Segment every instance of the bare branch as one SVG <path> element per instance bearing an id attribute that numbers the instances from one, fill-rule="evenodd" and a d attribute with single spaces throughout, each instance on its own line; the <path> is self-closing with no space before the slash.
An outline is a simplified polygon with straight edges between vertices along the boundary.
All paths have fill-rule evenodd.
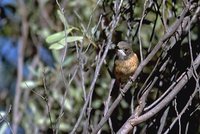
<path id="1" fill-rule="evenodd" d="M 149 55 L 145 58 L 143 62 L 141 62 L 136 71 L 132 77 L 130 81 L 129 80 L 123 89 L 123 92 L 127 92 L 128 88 L 129 90 L 131 86 L 133 81 L 135 81 L 135 80 L 139 74 L 140 74 L 142 70 L 148 63 L 158 51 L 165 42 L 166 41 L 174 34 L 182 22 L 185 16 L 189 9 L 189 7 L 186 7 L 182 12 L 179 19 L 175 22 L 173 26 L 170 27 L 168 32 L 162 37 L 154 48 Z M 111 106 L 106 115 L 107 116 L 104 116 L 101 120 L 98 125 L 92 133 L 96 133 L 104 124 L 108 119 L 114 110 L 121 100 L 122 99 L 122 95 L 120 93 L 117 98 Z"/>
<path id="2" fill-rule="evenodd" d="M 187 72 L 183 73 L 185 75 L 180 79 L 182 80 L 178 81 L 176 85 L 172 91 L 157 105 L 151 110 L 136 118 L 135 117 L 133 118 L 134 117 L 129 118 L 129 119 L 118 132 L 119 133 L 125 133 L 129 132 L 132 128 L 134 126 L 138 124 L 147 120 L 152 117 L 156 114 L 170 102 L 179 92 L 182 88 L 189 80 L 192 76 L 193 71 L 192 67 L 189 68 Z M 200 53 L 197 58 L 195 60 L 193 66 L 194 64 L 195 69 L 197 69 L 200 64 Z M 130 128 L 130 123 L 133 126 L 131 127 Z M 126 126 L 128 125 L 129 127 Z"/>

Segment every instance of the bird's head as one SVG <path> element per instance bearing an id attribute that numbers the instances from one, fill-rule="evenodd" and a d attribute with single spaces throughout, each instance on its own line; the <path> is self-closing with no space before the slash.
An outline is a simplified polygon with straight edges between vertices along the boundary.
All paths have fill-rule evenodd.
<path id="1" fill-rule="evenodd" d="M 123 60 L 128 59 L 131 54 L 133 54 L 133 52 L 130 44 L 124 41 L 120 41 L 117 45 L 117 58 Z"/>

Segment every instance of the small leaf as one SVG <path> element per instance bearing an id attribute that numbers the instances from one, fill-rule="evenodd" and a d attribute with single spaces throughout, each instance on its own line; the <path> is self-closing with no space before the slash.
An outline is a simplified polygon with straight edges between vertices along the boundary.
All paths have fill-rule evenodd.
<path id="1" fill-rule="evenodd" d="M 36 85 L 37 87 L 39 83 L 38 82 L 30 81 L 25 81 L 23 82 L 22 82 L 20 86 L 22 87 L 20 88 L 30 88 L 31 89 L 36 87 Z"/>
<path id="2" fill-rule="evenodd" d="M 61 32 L 59 32 L 51 35 L 46 38 L 46 42 L 50 44 L 54 43 L 58 41 L 59 41 L 65 37 L 65 32 L 63 31 Z"/>
<path id="3" fill-rule="evenodd" d="M 65 37 L 65 31 L 60 31 L 62 32 L 58 32 L 51 35 L 46 38 L 46 42 L 50 44 L 55 43 L 59 41 Z M 78 28 L 74 27 L 70 28 L 66 30 L 66 35 L 67 35 L 73 31 L 71 30 L 80 30 Z"/>
<path id="4" fill-rule="evenodd" d="M 70 101 L 66 99 L 64 105 L 65 109 L 66 109 L 70 111 L 72 111 L 72 108 L 73 110 L 71 103 L 70 105 Z"/>
<path id="5" fill-rule="evenodd" d="M 70 65 L 71 65 L 71 63 L 75 60 L 74 57 L 75 56 L 68 56 L 65 61 L 64 60 L 63 66 Z"/>
<path id="6" fill-rule="evenodd" d="M 58 50 L 63 48 L 65 46 L 63 44 L 59 43 L 56 43 L 52 44 L 49 48 L 51 49 Z"/>
<path id="7" fill-rule="evenodd" d="M 59 17 L 63 24 L 67 26 L 68 29 L 69 26 L 66 19 L 65 18 L 65 17 L 61 12 L 60 10 L 57 10 L 57 13 Z"/>
<path id="8" fill-rule="evenodd" d="M 83 36 L 68 36 L 66 42 L 68 43 L 72 42 L 79 41 L 83 40 Z M 65 42 L 65 38 L 61 40 L 60 43 L 64 44 Z"/>
<path id="9" fill-rule="evenodd" d="M 70 130 L 72 126 L 70 124 L 64 123 L 61 122 L 60 125 L 59 129 L 65 131 Z"/>
<path id="10" fill-rule="evenodd" d="M 68 36 L 67 39 L 64 38 L 57 43 L 52 44 L 49 48 L 52 49 L 58 50 L 63 48 L 65 46 L 65 42 L 69 43 L 72 42 L 79 41 L 83 40 L 83 36 Z"/>
<path id="11" fill-rule="evenodd" d="M 97 100 L 95 101 L 93 101 L 92 106 L 92 107 L 97 109 L 98 108 L 100 107 L 102 103 L 100 102 L 102 101 Z"/>

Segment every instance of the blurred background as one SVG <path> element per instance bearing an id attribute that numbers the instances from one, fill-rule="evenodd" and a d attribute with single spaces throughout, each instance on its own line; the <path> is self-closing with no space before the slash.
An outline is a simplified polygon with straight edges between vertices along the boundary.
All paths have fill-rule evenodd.
<path id="1" fill-rule="evenodd" d="M 0 0 L 0 112 L 2 117 L 5 117 L 5 119 L 2 118 L 0 124 L 0 134 L 7 133 L 5 134 L 13 133 L 13 129 L 11 129 L 13 122 L 17 122 L 18 126 L 17 134 L 32 133 L 47 133 L 51 132 L 52 124 L 55 123 L 58 117 L 63 96 L 66 89 L 62 77 L 60 70 L 61 60 L 63 56 L 64 50 L 61 49 L 57 50 L 49 49 L 50 45 L 44 40 L 50 35 L 64 30 L 64 26 L 59 16 L 59 7 L 55 1 L 49 0 L 35 0 L 31 1 L 15 0 Z M 92 0 L 86 2 L 78 1 L 64 1 L 59 3 L 68 10 L 64 11 L 69 25 L 68 27 L 77 27 L 77 32 L 72 34 L 79 35 L 83 36 L 81 29 L 78 28 L 82 22 L 85 26 L 89 18 L 91 11 L 95 5 L 96 1 Z M 78 107 L 82 104 L 83 98 L 81 98 L 81 88 L 74 89 L 76 86 L 71 86 L 70 94 L 67 98 L 64 105 L 64 111 L 71 114 L 63 115 L 68 117 L 61 121 L 61 127 L 60 132 L 68 132 L 71 128 L 72 123 L 75 121 L 75 116 L 79 111 Z M 73 45 L 67 56 L 63 62 L 64 76 L 67 82 L 78 68 L 75 45 Z M 49 111 L 51 114 L 51 123 L 49 116 Z M 78 82 L 78 76 L 75 81 Z M 44 91 L 44 83 L 46 88 Z M 48 100 L 44 100 L 44 98 L 48 98 Z M 12 118 L 17 118 L 17 120 Z"/>
<path id="2" fill-rule="evenodd" d="M 113 18 L 115 0 L 60 0 L 59 2 L 55 0 L 0 0 L 0 119 L 0 134 L 9 134 L 15 132 L 19 134 L 32 133 L 36 134 L 41 133 L 54 133 L 56 128 L 59 126 L 58 133 L 69 133 L 74 127 L 80 114 L 90 88 L 98 61 L 98 55 L 103 49 L 103 42 L 108 40 L 106 27 L 108 27 Z M 152 5 L 147 8 L 146 12 L 143 12 L 145 0 L 124 0 L 122 6 L 119 24 L 114 31 L 112 39 L 113 46 L 121 40 L 126 40 L 132 43 L 132 48 L 138 55 L 141 61 L 139 45 L 142 42 L 143 56 L 146 57 L 165 32 L 166 28 L 162 19 L 159 15 L 158 10 L 165 8 L 166 25 L 170 26 L 179 16 L 185 5 L 179 0 L 168 1 L 162 5 L 162 1 L 152 1 Z M 169 59 L 165 58 L 159 61 L 158 70 L 168 60 L 165 70 L 159 74 L 154 73 L 151 78 L 158 77 L 159 79 L 153 87 L 146 104 L 150 104 L 155 100 L 188 68 L 191 63 L 189 48 L 187 38 L 184 37 L 177 41 L 178 46 L 173 47 L 168 54 Z M 104 113 L 105 103 L 109 95 L 110 84 L 112 79 L 108 71 L 108 67 L 112 70 L 115 56 L 114 49 L 110 49 L 106 58 L 107 65 L 103 65 L 97 79 L 91 103 L 77 129 L 77 133 L 90 132 L 99 121 Z M 169 51 L 164 49 L 158 52 L 144 69 L 133 85 L 134 89 L 138 89 L 135 93 L 131 90 L 127 101 L 123 100 L 118 109 L 112 116 L 117 121 L 113 123 L 114 131 L 118 130 L 122 124 L 126 121 L 131 112 L 130 105 L 134 106 L 138 104 L 137 97 L 132 96 L 138 93 L 153 69 L 163 51 Z M 194 57 L 198 55 L 200 51 L 199 39 L 200 27 L 195 25 L 191 31 L 191 38 Z M 168 127 L 176 115 L 174 111 L 181 111 L 189 98 L 188 93 L 183 91 L 178 100 L 181 108 L 177 110 L 171 107 L 168 122 Z M 146 122 L 149 128 L 147 132 L 151 133 L 157 125 L 159 121 L 151 123 Z M 199 97 L 195 97 L 191 111 L 194 111 L 199 105 Z M 194 78 L 184 88 L 195 88 Z M 107 133 L 111 131 L 108 124 L 103 127 L 102 132 Z M 199 127 L 195 125 L 191 129 L 193 133 L 198 131 Z M 190 118 L 192 123 L 199 122 L 199 119 Z M 170 131 L 176 132 L 177 126 L 173 126 Z M 197 110 L 193 117 L 199 117 L 199 111 Z M 142 132 L 143 125 L 139 126 L 138 133 Z M 143 15 L 143 21 L 140 28 L 140 22 Z M 84 123 L 91 123 L 86 128 Z M 173 101 L 169 106 L 174 106 Z M 131 100 L 136 100 L 135 102 L 131 102 Z M 159 120 L 162 117 L 158 115 Z M 192 94 L 192 89 L 189 94 Z M 189 116 L 185 119 L 188 120 Z M 160 113 L 162 115 L 164 111 Z"/>

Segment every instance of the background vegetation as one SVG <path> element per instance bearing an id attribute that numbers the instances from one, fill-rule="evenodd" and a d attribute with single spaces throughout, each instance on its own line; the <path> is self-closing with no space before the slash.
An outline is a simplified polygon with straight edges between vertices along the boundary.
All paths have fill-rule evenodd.
<path id="1" fill-rule="evenodd" d="M 59 1 L 43 0 L 33 0 L 29 1 L 21 0 L 0 0 L 0 7 L 0 106 L 1 110 L 0 119 L 0 133 L 75 133 L 126 133 L 130 132 L 137 133 L 199 133 L 200 113 L 200 94 L 199 78 L 200 70 L 199 66 L 200 62 L 200 4 L 198 0 L 160 0 L 156 1 L 152 0 L 84 0 L 63 0 Z M 133 49 L 137 54 L 140 60 L 140 65 L 134 74 L 123 89 L 125 96 L 117 92 L 115 96 L 110 96 L 115 79 L 109 72 L 113 67 L 115 56 L 115 46 L 121 39 L 131 43 Z"/>

